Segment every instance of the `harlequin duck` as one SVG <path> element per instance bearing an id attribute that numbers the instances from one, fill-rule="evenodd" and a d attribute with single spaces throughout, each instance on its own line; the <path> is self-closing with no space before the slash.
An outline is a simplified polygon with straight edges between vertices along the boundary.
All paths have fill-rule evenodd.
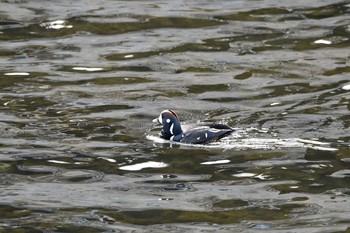
<path id="1" fill-rule="evenodd" d="M 159 117 L 153 120 L 153 122 L 157 122 L 163 125 L 163 128 L 160 134 L 161 137 L 168 140 L 182 143 L 193 144 L 204 144 L 215 141 L 228 135 L 232 133 L 235 130 L 226 125 L 220 124 L 206 124 L 206 123 L 191 125 L 181 125 L 178 115 L 174 111 L 170 110 L 165 110 L 160 113 Z"/>

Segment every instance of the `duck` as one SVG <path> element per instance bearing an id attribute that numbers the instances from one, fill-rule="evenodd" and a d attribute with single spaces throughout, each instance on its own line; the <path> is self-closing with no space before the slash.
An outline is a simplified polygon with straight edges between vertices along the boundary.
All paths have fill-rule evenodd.
<path id="1" fill-rule="evenodd" d="M 158 118 L 153 119 L 153 122 L 161 124 L 163 128 L 162 129 L 159 135 L 162 138 L 166 140 L 188 144 L 207 144 L 218 140 L 229 135 L 236 130 L 228 126 L 223 124 L 209 123 L 204 123 L 185 125 L 181 125 L 180 119 L 176 113 L 172 110 L 167 109 L 161 112 Z"/>

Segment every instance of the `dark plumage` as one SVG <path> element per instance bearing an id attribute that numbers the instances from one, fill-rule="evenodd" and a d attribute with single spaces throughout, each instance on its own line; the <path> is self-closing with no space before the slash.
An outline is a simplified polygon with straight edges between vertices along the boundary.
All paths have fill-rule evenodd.
<path id="1" fill-rule="evenodd" d="M 218 140 L 232 133 L 235 130 L 226 125 L 220 124 L 206 124 L 206 123 L 186 125 L 181 125 L 178 115 L 174 111 L 170 110 L 165 110 L 161 112 L 159 117 L 153 120 L 153 122 L 157 122 L 163 125 L 163 128 L 160 134 L 161 137 L 168 140 L 173 141 L 190 144 L 204 144 Z"/>

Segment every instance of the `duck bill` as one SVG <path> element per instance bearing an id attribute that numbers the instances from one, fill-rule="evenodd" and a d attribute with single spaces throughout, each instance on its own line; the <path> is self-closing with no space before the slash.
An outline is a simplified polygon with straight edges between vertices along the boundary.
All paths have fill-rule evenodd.
<path id="1" fill-rule="evenodd" d="M 157 123 L 160 124 L 159 120 L 160 119 L 156 118 L 152 120 L 153 123 Z"/>
<path id="2" fill-rule="evenodd" d="M 162 124 L 162 114 L 160 114 L 158 118 L 153 119 L 152 122 L 155 123 Z"/>

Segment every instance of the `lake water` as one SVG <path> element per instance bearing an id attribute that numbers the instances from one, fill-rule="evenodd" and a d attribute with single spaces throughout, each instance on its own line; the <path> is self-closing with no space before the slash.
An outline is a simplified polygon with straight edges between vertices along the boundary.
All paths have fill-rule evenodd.
<path id="1" fill-rule="evenodd" d="M 272 0 L 202 1 L 110 1 L 0 1 L 0 149 L 0 232 L 210 232 L 350 232 L 350 77 L 349 53 L 350 41 L 350 2 L 331 0 L 287 1 Z M 235 133 L 222 141 L 203 146 L 171 144 L 158 138 L 160 127 L 150 122 L 166 108 L 175 109 L 183 122 L 214 122 L 225 123 L 236 129 Z"/>

